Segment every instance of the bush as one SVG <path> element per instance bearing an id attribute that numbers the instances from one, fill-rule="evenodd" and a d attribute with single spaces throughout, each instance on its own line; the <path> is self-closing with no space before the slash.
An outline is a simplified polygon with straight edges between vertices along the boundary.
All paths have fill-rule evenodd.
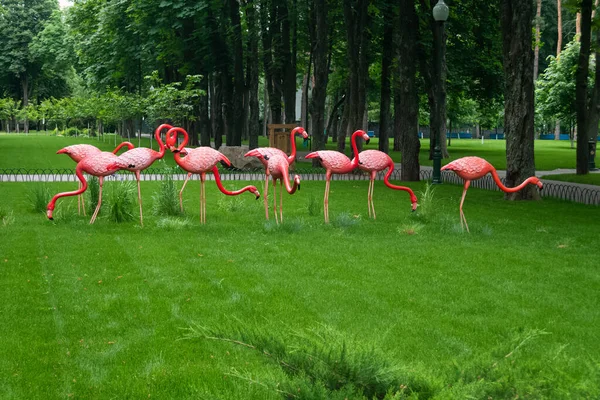
<path id="1" fill-rule="evenodd" d="M 134 214 L 132 210 L 135 203 L 135 193 L 137 193 L 135 184 L 131 181 L 123 181 L 114 183 L 110 192 L 109 201 L 109 219 L 112 221 L 117 223 L 130 221 L 134 219 Z"/>
<path id="2" fill-rule="evenodd" d="M 180 208 L 178 191 L 170 171 L 166 171 L 163 175 L 160 187 L 158 193 L 153 196 L 153 214 L 159 216 L 178 216 L 182 215 L 182 211 Z"/>
<path id="3" fill-rule="evenodd" d="M 67 136 L 76 136 L 79 132 L 79 130 L 75 127 L 69 127 L 64 131 L 64 135 Z"/>
<path id="4" fill-rule="evenodd" d="M 44 184 L 36 184 L 33 188 L 29 193 L 28 198 L 31 205 L 31 211 L 35 213 L 45 213 L 47 209 L 47 206 L 51 199 L 52 195 L 48 187 Z"/>

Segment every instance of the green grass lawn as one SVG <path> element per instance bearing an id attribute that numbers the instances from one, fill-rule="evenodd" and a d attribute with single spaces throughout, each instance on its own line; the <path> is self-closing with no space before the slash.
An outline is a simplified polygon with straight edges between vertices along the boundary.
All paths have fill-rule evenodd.
<path id="1" fill-rule="evenodd" d="M 7 135 L 0 135 L 0 169 L 11 168 L 73 168 L 74 164 L 67 156 L 54 154 L 61 148 L 75 143 L 86 143 L 95 145 L 106 151 L 112 151 L 116 143 L 120 143 L 123 139 L 114 135 L 105 135 L 104 139 L 76 137 L 58 137 L 32 134 L 27 136 L 11 134 Z M 505 140 L 486 140 L 482 145 L 481 140 L 463 139 L 453 139 L 449 150 L 451 159 L 443 160 L 443 164 L 455 159 L 467 156 L 478 156 L 484 158 L 494 165 L 498 170 L 506 169 L 506 161 Z M 535 153 L 536 169 L 541 171 L 562 168 L 575 168 L 576 149 L 571 149 L 568 141 L 555 141 L 537 140 L 535 144 Z M 433 162 L 428 159 L 429 140 L 421 140 L 420 165 L 431 166 Z M 150 141 L 146 139 L 132 139 L 132 143 L 136 146 L 150 147 Z M 364 149 L 378 149 L 378 138 L 374 138 Z M 303 141 L 299 138 L 296 143 L 299 152 L 309 151 L 308 147 L 303 147 Z M 397 162 L 401 162 L 401 153 L 391 151 L 390 156 Z M 310 167 L 312 164 L 301 159 L 297 161 L 299 168 Z M 268 138 L 260 136 L 259 141 L 259 146 L 268 146 Z M 172 157 L 168 156 L 164 158 L 167 165 L 174 165 Z M 336 144 L 330 141 L 326 147 L 331 150 L 336 149 Z M 350 155 L 351 148 L 348 142 L 345 154 Z M 157 149 L 156 142 L 153 140 L 153 148 Z"/>
<path id="2" fill-rule="evenodd" d="M 501 193 L 470 188 L 464 209 L 472 234 L 461 232 L 458 215 L 461 186 L 445 185 L 436 187 L 431 209 L 411 214 L 408 196 L 375 183 L 376 220 L 367 219 L 367 181 L 332 182 L 330 200 L 331 225 L 324 225 L 322 211 L 307 212 L 322 203 L 324 181 L 304 181 L 300 193 L 284 196 L 284 225 L 264 221 L 263 204 L 248 194 L 229 199 L 218 192 L 212 181 L 207 183 L 207 225 L 198 224 L 198 180 L 185 189 L 186 216 L 171 225 L 151 214 L 152 198 L 160 183 L 144 181 L 145 227 L 135 221 L 118 224 L 106 220 L 106 207 L 95 225 L 88 225 L 89 217 L 77 216 L 75 198 L 59 199 L 54 223 L 31 211 L 28 197 L 39 184 L 0 183 L 0 257 L 2 289 L 0 293 L 0 395 L 1 399 L 108 398 L 211 399 L 354 398 L 386 379 L 396 382 L 388 389 L 399 398 L 456 398 L 596 398 L 600 397 L 600 316 L 599 232 L 600 208 L 552 200 L 537 202 L 506 202 Z M 46 184 L 51 193 L 75 188 L 75 183 Z M 107 199 L 118 182 L 105 183 Z M 237 188 L 249 182 L 226 182 L 227 188 Z M 408 183 L 420 194 L 424 183 Z M 330 371 L 330 380 L 318 378 Z"/>
<path id="3" fill-rule="evenodd" d="M 591 173 L 587 175 L 566 174 L 562 174 L 548 175 L 544 177 L 547 179 L 578 183 L 594 185 L 600 186 L 600 173 Z"/>

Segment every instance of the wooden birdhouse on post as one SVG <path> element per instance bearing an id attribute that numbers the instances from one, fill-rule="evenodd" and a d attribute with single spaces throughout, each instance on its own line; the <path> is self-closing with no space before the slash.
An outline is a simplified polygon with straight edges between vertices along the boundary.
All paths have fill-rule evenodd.
<path id="1" fill-rule="evenodd" d="M 269 134 L 269 146 L 275 148 L 280 149 L 287 154 L 291 154 L 290 131 L 299 125 L 295 124 L 268 124 Z"/>

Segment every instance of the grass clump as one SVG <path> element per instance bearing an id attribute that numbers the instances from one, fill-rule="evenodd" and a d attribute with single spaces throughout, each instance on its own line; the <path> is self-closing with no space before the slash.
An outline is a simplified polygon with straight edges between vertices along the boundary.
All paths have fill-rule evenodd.
<path id="1" fill-rule="evenodd" d="M 163 174 L 159 190 L 153 197 L 153 214 L 160 216 L 178 216 L 182 215 L 182 211 L 180 207 L 178 190 L 176 186 L 171 173 Z"/>
<path id="2" fill-rule="evenodd" d="M 88 187 L 87 190 L 87 199 L 86 203 L 87 211 L 91 216 L 95 210 L 98 203 L 100 186 L 99 188 L 99 181 L 97 177 L 93 176 L 87 180 Z"/>
<path id="3" fill-rule="evenodd" d="M 424 220 L 430 220 L 435 217 L 436 212 L 435 195 L 435 187 L 429 183 L 426 183 L 424 190 L 419 192 L 418 201 L 418 206 L 416 216 Z"/>
<path id="4" fill-rule="evenodd" d="M 31 206 L 32 212 L 37 213 L 46 213 L 47 206 L 51 199 L 52 195 L 49 189 L 46 185 L 42 184 L 36 184 L 31 190 L 28 196 Z"/>
<path id="5" fill-rule="evenodd" d="M 244 208 L 244 204 L 240 196 L 220 196 L 217 202 L 217 206 L 219 210 L 227 212 L 231 212 L 231 213 L 240 211 Z"/>
<path id="6" fill-rule="evenodd" d="M 179 218 L 170 216 L 160 218 L 157 222 L 157 227 L 163 229 L 174 230 L 178 230 L 190 227 L 192 225 L 190 221 L 186 219 Z"/>
<path id="7" fill-rule="evenodd" d="M 13 224 L 15 219 L 12 211 L 8 211 L 3 208 L 0 208 L 0 221 L 2 226 L 7 226 Z"/>
<path id="8" fill-rule="evenodd" d="M 236 326 L 211 328 L 196 326 L 189 329 L 186 338 L 191 339 L 197 338 L 227 342 L 242 346 L 263 356 L 268 363 L 277 367 L 283 372 L 284 379 L 273 382 L 271 376 L 258 376 L 232 369 L 228 375 L 251 383 L 256 383 L 289 399 L 371 399 L 430 398 L 435 390 L 431 384 L 421 379 L 409 376 L 385 357 L 383 353 L 374 347 L 361 341 L 350 340 L 339 333 L 325 327 L 321 327 L 315 330 L 274 332 L 268 329 L 246 326 L 240 323 Z"/>
<path id="9" fill-rule="evenodd" d="M 358 215 L 354 216 L 348 213 L 344 212 L 337 215 L 331 221 L 333 226 L 337 228 L 346 229 L 355 226 L 359 224 L 360 216 Z"/>
<path id="10" fill-rule="evenodd" d="M 315 195 L 311 194 L 308 198 L 307 209 L 309 217 L 310 216 L 317 216 L 321 215 L 323 206 L 322 201 L 318 199 Z"/>
<path id="11" fill-rule="evenodd" d="M 112 187 L 109 198 L 109 219 L 114 222 L 120 223 L 130 221 L 134 219 L 134 214 L 132 210 L 135 200 L 136 187 L 132 181 L 123 181 L 110 186 Z"/>

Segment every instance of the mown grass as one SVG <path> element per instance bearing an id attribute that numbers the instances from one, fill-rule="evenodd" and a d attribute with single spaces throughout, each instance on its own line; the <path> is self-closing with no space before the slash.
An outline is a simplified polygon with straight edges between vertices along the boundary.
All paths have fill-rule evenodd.
<path id="1" fill-rule="evenodd" d="M 579 183 L 600 186 L 600 173 L 591 173 L 586 175 L 566 174 L 559 174 L 547 175 L 544 177 L 545 179 L 562 181 Z"/>
<path id="2" fill-rule="evenodd" d="M 57 137 L 41 135 L 11 135 L 0 135 L 0 169 L 9 168 L 74 168 L 74 164 L 67 156 L 54 154 L 61 148 L 75 143 L 86 143 L 95 145 L 106 151 L 112 151 L 116 144 L 125 139 L 106 134 L 104 140 L 96 138 L 72 137 Z M 484 158 L 494 165 L 497 169 L 502 170 L 506 168 L 506 142 L 502 140 L 485 140 L 483 144 L 481 140 L 465 139 L 453 139 L 452 144 L 449 148 L 450 159 L 442 160 L 444 164 L 452 160 L 466 156 L 478 156 Z M 540 171 L 553 170 L 559 168 L 575 168 L 576 156 L 576 149 L 571 149 L 568 141 L 557 141 L 537 140 L 535 144 L 535 157 L 536 169 Z M 429 139 L 421 140 L 419 160 L 421 165 L 431 166 L 432 162 L 429 158 Z M 155 163 L 154 167 L 169 166 L 175 166 L 173 158 L 168 152 L 163 161 Z M 138 144 L 138 139 L 132 139 L 132 143 L 136 146 L 150 147 L 150 140 L 144 137 Z M 311 150 L 307 147 L 303 147 L 303 139 L 297 138 L 297 150 L 303 154 Z M 299 157 L 296 168 L 308 168 L 313 164 Z M 364 149 L 378 149 L 378 138 L 374 138 Z M 401 153 L 391 151 L 390 156 L 397 162 L 401 162 Z M 268 138 L 260 136 L 259 141 L 259 146 L 269 146 Z M 325 148 L 332 150 L 336 149 L 336 143 L 329 141 Z M 350 156 L 351 148 L 347 142 L 346 154 Z M 156 140 L 152 140 L 153 148 L 157 148 Z M 391 143 L 390 149 L 394 148 Z"/>
<path id="3" fill-rule="evenodd" d="M 211 182 L 207 182 L 207 225 L 199 225 L 199 182 L 190 181 L 185 193 L 186 216 L 167 219 L 146 212 L 142 229 L 137 220 L 115 224 L 103 213 L 94 226 L 88 224 L 89 217 L 76 216 L 76 198 L 59 199 L 54 223 L 31 211 L 27 196 L 38 184 L 0 183 L 0 211 L 14 221 L 0 226 L 1 303 L 0 322 L 0 393 L 2 398 L 201 398 L 250 399 L 359 397 L 367 393 L 365 382 L 390 382 L 390 396 L 428 398 L 598 398 L 600 394 L 600 316 L 599 233 L 600 208 L 552 200 L 537 202 L 505 202 L 501 193 L 470 188 L 464 208 L 472 234 L 461 232 L 458 215 L 461 186 L 437 185 L 432 201 L 436 209 L 425 217 L 411 213 L 407 194 L 386 189 L 380 181 L 375 184 L 376 221 L 367 219 L 367 181 L 332 182 L 330 200 L 331 225 L 323 224 L 323 214 L 309 213 L 311 198 L 323 199 L 324 181 L 306 181 L 294 196 L 284 195 L 284 225 L 278 226 L 264 220 L 263 202 L 245 194 L 234 200 L 221 195 Z M 149 210 L 159 182 L 142 182 L 145 209 Z M 47 184 L 53 192 L 74 189 L 75 183 Z M 425 183 L 408 183 L 417 192 L 425 190 Z M 250 182 L 224 182 L 230 190 Z M 292 374 L 282 362 L 301 368 Z"/>

